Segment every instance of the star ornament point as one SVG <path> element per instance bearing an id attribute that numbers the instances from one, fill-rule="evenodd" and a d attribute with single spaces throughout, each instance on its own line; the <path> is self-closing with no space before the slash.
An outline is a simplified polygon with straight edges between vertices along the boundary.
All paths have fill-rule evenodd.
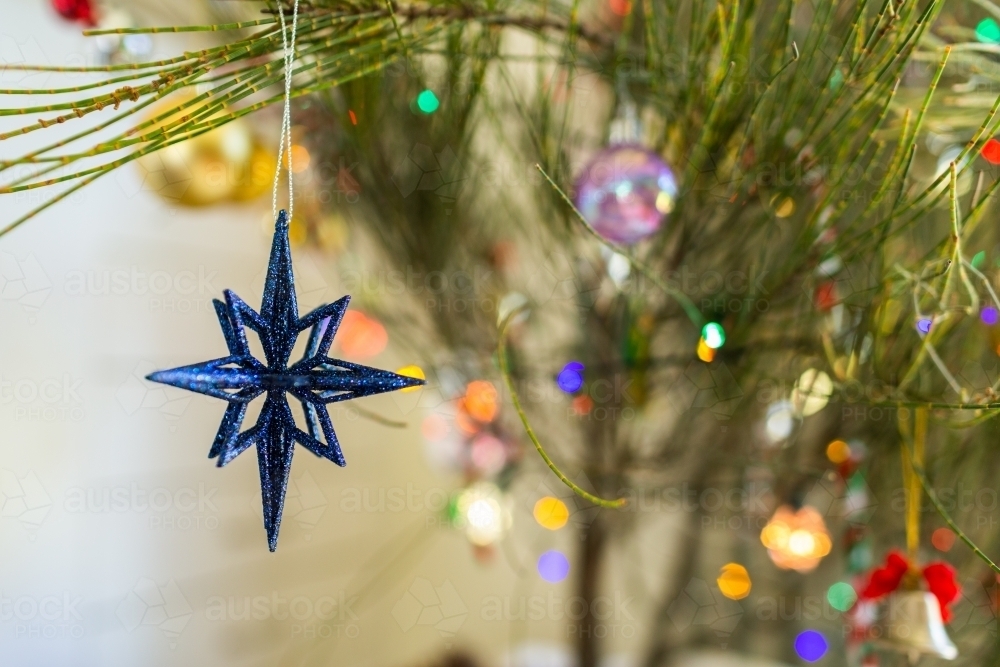
<path id="1" fill-rule="evenodd" d="M 327 355 L 349 303 L 350 296 L 320 307 L 299 318 L 288 236 L 288 218 L 285 211 L 280 211 L 276 224 L 260 312 L 254 310 L 231 291 L 225 290 L 225 301 L 213 301 L 229 352 L 227 357 L 153 373 L 147 379 L 225 400 L 228 404 L 209 454 L 221 468 L 252 446 L 256 448 L 261 481 L 264 520 L 270 550 L 275 552 L 295 443 L 302 445 L 312 453 L 344 467 L 346 463 L 328 411 L 328 404 L 425 384 L 423 380 L 333 358 Z M 245 430 L 240 430 L 250 402 L 263 395 L 264 402 L 255 425 Z M 257 333 L 266 358 L 260 361 L 250 351 L 246 332 L 248 328 Z M 299 335 L 308 330 L 310 334 L 301 360 L 291 363 L 290 358 Z M 298 428 L 288 401 L 289 396 L 300 404 L 307 429 Z"/>

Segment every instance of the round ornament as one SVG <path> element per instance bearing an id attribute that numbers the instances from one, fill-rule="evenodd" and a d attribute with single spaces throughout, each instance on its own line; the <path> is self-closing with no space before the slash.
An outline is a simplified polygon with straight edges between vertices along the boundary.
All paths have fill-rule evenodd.
<path id="1" fill-rule="evenodd" d="M 232 200 L 240 202 L 253 200 L 271 192 L 272 178 L 277 165 L 276 155 L 254 140 L 249 162 L 245 166 L 241 163 L 235 166 L 239 169 L 234 174 L 234 191 L 232 195 Z"/>
<path id="2" fill-rule="evenodd" d="M 657 153 L 637 144 L 628 143 L 613 145 L 599 153 L 587 166 L 577 180 L 575 204 L 596 232 L 609 241 L 629 245 L 634 244 L 656 233 L 661 227 L 665 218 L 675 207 L 678 190 L 675 174 Z"/>
<path id="3" fill-rule="evenodd" d="M 234 200 L 244 200 L 270 189 L 270 177 L 264 177 L 265 170 L 273 167 L 274 161 L 258 156 L 256 165 L 254 153 L 255 142 L 249 124 L 241 119 L 227 123 L 218 128 L 139 158 L 137 162 L 142 178 L 142 189 L 154 191 L 165 200 L 193 207 L 208 206 Z M 158 117 L 192 99 L 193 93 L 172 97 L 155 107 L 148 115 L 147 120 Z M 160 121 L 157 126 L 187 111 L 185 110 Z M 261 184 L 267 180 L 266 187 Z"/>

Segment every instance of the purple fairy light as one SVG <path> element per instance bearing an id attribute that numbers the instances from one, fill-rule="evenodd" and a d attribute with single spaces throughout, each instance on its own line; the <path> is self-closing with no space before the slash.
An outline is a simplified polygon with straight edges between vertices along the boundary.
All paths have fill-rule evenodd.
<path id="1" fill-rule="evenodd" d="M 546 581 L 550 583 L 557 583 L 562 581 L 568 576 L 570 568 L 569 562 L 565 555 L 556 550 L 550 550 L 542 554 L 539 558 L 537 564 L 537 569 L 541 577 Z"/>
<path id="2" fill-rule="evenodd" d="M 572 394 L 579 390 L 583 385 L 584 381 L 583 376 L 584 365 L 580 362 L 576 361 L 569 361 L 557 375 L 556 382 L 560 389 L 566 393 Z"/>
<path id="3" fill-rule="evenodd" d="M 815 662 L 822 658 L 826 653 L 828 649 L 828 644 L 823 634 L 815 630 L 808 629 L 802 632 L 795 638 L 794 647 L 796 652 L 800 658 L 808 662 Z"/>

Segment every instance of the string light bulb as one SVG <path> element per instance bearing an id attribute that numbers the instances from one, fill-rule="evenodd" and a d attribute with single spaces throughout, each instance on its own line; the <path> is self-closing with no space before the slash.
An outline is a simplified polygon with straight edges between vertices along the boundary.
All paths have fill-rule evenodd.
<path id="1" fill-rule="evenodd" d="M 766 548 L 771 559 L 779 568 L 807 572 L 812 571 L 831 550 L 832 543 L 823 518 L 817 510 L 808 506 L 795 510 L 787 504 L 778 508 L 773 516 L 761 533 L 761 541 Z"/>
<path id="2" fill-rule="evenodd" d="M 553 531 L 558 530 L 565 526 L 569 517 L 569 511 L 565 503 L 560 499 L 550 496 L 546 496 L 538 500 L 535 504 L 533 510 L 533 517 L 540 526 Z"/>
<path id="3" fill-rule="evenodd" d="M 724 345 L 726 339 L 724 330 L 722 326 L 715 322 L 710 322 L 705 324 L 702 330 L 702 339 L 708 347 L 714 350 L 720 348 Z"/>
<path id="4" fill-rule="evenodd" d="M 512 520 L 505 497 L 500 489 L 490 482 L 479 482 L 462 491 L 455 502 L 454 519 L 457 526 L 464 529 L 466 536 L 474 546 L 487 546 L 499 541 L 509 528 Z"/>
<path id="5" fill-rule="evenodd" d="M 419 110 L 425 114 L 431 114 L 438 110 L 440 103 L 439 99 L 433 91 L 429 89 L 425 89 L 417 96 L 416 103 Z"/>

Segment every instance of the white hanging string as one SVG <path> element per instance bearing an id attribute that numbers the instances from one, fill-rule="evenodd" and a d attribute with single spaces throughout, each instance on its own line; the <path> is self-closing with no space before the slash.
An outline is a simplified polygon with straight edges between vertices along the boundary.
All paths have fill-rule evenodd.
<path id="1" fill-rule="evenodd" d="M 276 170 L 273 185 L 273 194 L 272 201 L 273 217 L 277 219 L 278 209 L 278 190 L 283 156 L 287 151 L 288 195 L 288 218 L 290 223 L 292 215 L 294 200 L 291 126 L 291 105 L 292 73 L 295 56 L 295 46 L 299 5 L 299 0 L 295 0 L 293 7 L 293 13 L 290 39 L 287 35 L 286 24 L 281 2 L 277 3 L 277 10 L 280 22 L 283 48 L 284 74 L 284 82 L 285 86 L 284 95 L 283 115 Z"/>

